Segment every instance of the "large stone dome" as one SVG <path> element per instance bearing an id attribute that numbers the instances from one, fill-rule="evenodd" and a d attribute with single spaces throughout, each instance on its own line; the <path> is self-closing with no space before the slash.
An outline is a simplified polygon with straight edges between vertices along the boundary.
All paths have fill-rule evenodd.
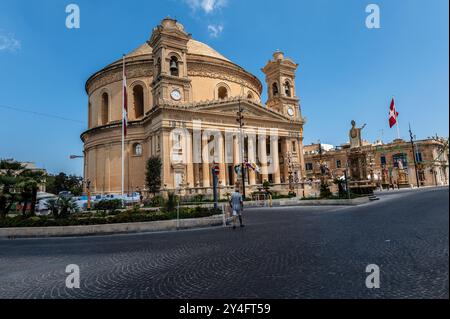
<path id="1" fill-rule="evenodd" d="M 196 40 L 189 34 L 184 31 L 184 27 L 174 19 L 166 18 L 153 31 L 150 39 L 129 53 L 125 55 L 127 81 L 130 105 L 131 110 L 129 114 L 131 120 L 143 119 L 148 112 L 158 104 L 160 98 L 170 103 L 170 91 L 179 89 L 182 93 L 182 103 L 187 105 L 229 98 L 242 97 L 249 98 L 261 104 L 262 85 L 258 78 L 221 54 L 206 44 Z M 120 58 L 92 75 L 86 82 L 86 91 L 89 97 L 89 129 L 114 123 L 121 120 L 122 81 L 123 59 Z M 164 41 L 169 41 L 167 45 L 176 49 L 164 49 L 168 55 L 177 50 L 181 55 L 173 53 L 178 56 L 180 64 L 180 71 L 184 74 L 178 79 L 173 79 L 172 83 L 177 83 L 178 87 L 172 86 L 167 86 L 162 96 L 155 96 L 155 82 L 158 78 L 158 64 L 156 60 L 161 59 L 161 52 L 155 52 L 153 45 L 158 45 L 161 49 L 160 40 L 161 34 L 164 34 Z M 142 112 L 134 112 L 135 105 L 134 92 L 135 86 L 139 86 L 143 108 Z M 167 61 L 162 61 L 166 74 L 168 71 Z"/>
<path id="2" fill-rule="evenodd" d="M 214 58 L 226 61 L 231 63 L 231 61 L 206 44 L 196 40 L 190 39 L 187 44 L 188 48 L 188 55 L 194 55 Z M 145 43 L 125 56 L 128 58 L 136 58 L 146 56 L 152 56 L 152 49 L 148 43 Z"/>

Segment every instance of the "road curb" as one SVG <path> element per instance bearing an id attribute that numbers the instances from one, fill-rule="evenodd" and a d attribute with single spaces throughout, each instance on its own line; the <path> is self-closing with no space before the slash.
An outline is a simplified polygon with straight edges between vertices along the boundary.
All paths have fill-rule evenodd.
<path id="1" fill-rule="evenodd" d="M 0 228 L 0 238 L 7 238 L 11 239 L 18 238 L 36 238 L 59 237 L 78 237 L 101 235 L 107 235 L 150 232 L 173 231 L 200 228 L 215 226 L 223 226 L 223 215 L 215 215 L 210 217 L 193 219 L 181 219 L 178 224 L 177 220 L 170 220 L 146 222 L 96 225 L 76 226 L 36 227 Z"/>
<path id="2" fill-rule="evenodd" d="M 370 197 L 358 197 L 360 198 L 348 199 L 322 199 L 312 200 L 290 199 L 273 201 L 272 207 L 281 207 L 294 206 L 292 207 L 299 206 L 299 207 L 306 206 L 355 206 L 365 204 L 370 202 Z M 257 208 L 262 206 L 252 202 L 247 202 L 244 204 L 246 208 Z"/>

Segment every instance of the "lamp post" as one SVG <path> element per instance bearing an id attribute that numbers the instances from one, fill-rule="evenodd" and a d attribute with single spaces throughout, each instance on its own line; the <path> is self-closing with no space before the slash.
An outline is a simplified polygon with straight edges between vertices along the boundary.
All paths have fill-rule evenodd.
<path id="1" fill-rule="evenodd" d="M 181 229 L 180 228 L 180 204 L 182 193 L 182 191 L 190 184 L 185 182 L 185 175 L 183 174 L 182 180 L 178 187 L 179 195 L 177 209 L 177 230 Z"/>
<path id="2" fill-rule="evenodd" d="M 414 164 L 416 179 L 417 187 L 420 188 L 419 177 L 417 165 L 417 159 L 416 157 L 417 155 L 414 142 L 414 137 L 411 129 L 411 125 L 409 124 L 410 141 L 412 148 Z"/>
<path id="3" fill-rule="evenodd" d="M 244 163 L 245 151 L 245 139 L 243 133 L 243 126 L 245 125 L 243 121 L 244 119 L 243 113 L 243 109 L 241 105 L 241 97 L 239 97 L 239 104 L 236 121 L 238 122 L 239 126 L 240 134 L 241 154 L 241 172 L 243 191 L 243 198 L 245 199 L 246 195 L 245 184 L 245 167 Z"/>
<path id="4" fill-rule="evenodd" d="M 349 167 L 348 162 L 347 160 L 346 166 L 344 172 L 345 180 L 346 184 L 346 188 L 347 194 L 348 199 L 351 199 L 349 186 L 348 179 L 348 171 Z"/>

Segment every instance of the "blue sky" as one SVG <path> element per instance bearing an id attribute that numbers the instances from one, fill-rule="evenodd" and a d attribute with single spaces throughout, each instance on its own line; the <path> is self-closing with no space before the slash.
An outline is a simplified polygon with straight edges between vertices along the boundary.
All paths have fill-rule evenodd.
<path id="1" fill-rule="evenodd" d="M 69 154 L 82 154 L 82 144 L 79 137 L 87 125 L 87 97 L 84 90 L 85 81 L 93 73 L 141 44 L 149 38 L 152 29 L 166 16 L 176 17 L 196 39 L 208 44 L 264 81 L 261 69 L 278 48 L 300 65 L 297 76 L 297 93 L 301 99 L 303 115 L 308 118 L 304 134 L 306 143 L 318 141 L 337 145 L 346 142 L 351 119 L 356 120 L 359 125 L 367 123 L 363 137 L 373 142 L 384 134 L 384 140 L 389 141 L 396 137 L 396 130 L 388 128 L 388 112 L 390 97 L 395 94 L 400 115 L 401 136 L 407 138 L 408 121 L 419 139 L 436 134 L 448 137 L 449 97 L 449 83 L 448 0 L 390 0 L 386 1 L 338 0 L 162 0 L 158 1 L 140 0 L 117 1 L 97 0 L 1 0 L 0 6 L 0 157 L 34 162 L 54 173 L 61 171 L 82 175 L 82 160 L 69 161 Z M 79 4 L 81 12 L 81 28 L 69 30 L 65 26 L 66 6 L 71 3 Z M 379 4 L 381 12 L 381 29 L 367 29 L 365 7 L 371 3 Z M 36 113 L 53 114 L 59 118 L 42 116 Z M 15 107 L 29 112 L 22 112 L 4 107 Z"/>

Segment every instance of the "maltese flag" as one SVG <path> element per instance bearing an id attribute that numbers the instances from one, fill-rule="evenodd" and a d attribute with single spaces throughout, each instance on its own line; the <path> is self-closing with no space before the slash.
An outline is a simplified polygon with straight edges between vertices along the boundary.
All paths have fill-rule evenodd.
<path id="1" fill-rule="evenodd" d="M 394 97 L 391 102 L 389 116 L 389 122 L 390 128 L 397 124 L 397 120 L 399 113 L 396 111 Z"/>

